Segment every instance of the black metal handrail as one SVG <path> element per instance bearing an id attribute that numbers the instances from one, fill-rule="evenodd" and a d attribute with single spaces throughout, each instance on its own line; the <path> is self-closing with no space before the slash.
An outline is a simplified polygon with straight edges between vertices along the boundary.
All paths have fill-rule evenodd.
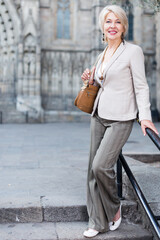
<path id="1" fill-rule="evenodd" d="M 152 140 L 159 150 L 160 150 L 160 139 L 158 135 L 150 129 L 148 128 L 146 128 L 146 131 L 151 140 Z"/>
<path id="2" fill-rule="evenodd" d="M 152 129 L 146 128 L 146 132 L 147 134 L 153 142 L 157 147 L 160 151 L 160 138 Z M 139 125 L 141 125 L 139 120 L 137 117 L 137 123 L 138 121 Z"/>
<path id="3" fill-rule="evenodd" d="M 117 177 L 118 193 L 118 197 L 119 195 L 120 199 L 124 199 L 122 193 L 122 165 L 124 169 L 134 189 L 136 194 L 142 205 L 153 227 L 153 228 L 159 239 L 160 239 L 160 226 L 158 222 L 159 219 L 160 221 L 160 216 L 155 216 L 150 207 L 141 189 L 134 176 L 125 159 L 121 152 L 119 158 L 117 162 Z M 150 129 L 148 128 L 146 128 L 146 132 L 147 134 L 151 139 L 160 151 L 160 140 L 159 136 Z"/>

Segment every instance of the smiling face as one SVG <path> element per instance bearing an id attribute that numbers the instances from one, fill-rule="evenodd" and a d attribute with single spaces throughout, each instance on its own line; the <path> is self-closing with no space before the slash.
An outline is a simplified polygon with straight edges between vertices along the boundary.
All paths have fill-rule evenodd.
<path id="1" fill-rule="evenodd" d="M 112 12 L 108 13 L 104 22 L 104 33 L 107 40 L 119 40 L 117 39 L 121 40 L 121 36 L 124 31 L 124 27 L 121 22 L 119 18 Z"/>

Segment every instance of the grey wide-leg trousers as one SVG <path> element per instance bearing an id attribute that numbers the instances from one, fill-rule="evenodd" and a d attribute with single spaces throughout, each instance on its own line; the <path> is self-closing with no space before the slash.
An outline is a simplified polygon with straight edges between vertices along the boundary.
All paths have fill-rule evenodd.
<path id="1" fill-rule="evenodd" d="M 96 113 L 91 119 L 91 141 L 89 163 L 88 169 L 87 190 L 87 207 L 89 218 L 89 227 L 96 230 L 100 232 L 105 232 L 109 230 L 108 222 L 112 221 L 120 206 L 120 201 L 118 197 L 117 191 L 116 176 L 114 168 L 116 162 L 123 146 L 127 140 L 131 132 L 133 124 L 133 120 L 125 121 L 116 121 L 108 120 L 100 118 Z"/>

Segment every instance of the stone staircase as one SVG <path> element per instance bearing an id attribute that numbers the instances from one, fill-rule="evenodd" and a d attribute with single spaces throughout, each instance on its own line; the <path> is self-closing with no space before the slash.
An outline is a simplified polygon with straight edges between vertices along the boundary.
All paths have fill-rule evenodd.
<path id="1" fill-rule="evenodd" d="M 88 129 L 87 125 L 67 124 L 48 125 L 2 125 L 0 130 L 3 137 L 1 140 L 0 164 L 0 188 L 1 192 L 0 203 L 0 240 L 79 240 L 84 239 L 83 232 L 87 227 L 87 221 L 88 219 L 86 207 L 86 176 L 88 163 L 86 158 L 88 149 L 87 143 Z M 93 239 L 114 240 L 157 240 L 153 233 L 150 225 L 134 194 L 131 186 L 125 173 L 123 173 L 123 195 L 126 199 L 122 201 L 122 210 L 123 218 L 122 223 L 117 231 L 100 234 Z M 159 179 L 159 171 L 160 163 L 157 155 L 155 162 L 147 164 L 125 157 L 143 191 L 155 213 L 159 214 L 160 210 L 160 195 L 158 183 Z M 82 147 L 82 139 L 84 145 Z"/>
<path id="2" fill-rule="evenodd" d="M 50 223 L 43 222 L 45 223 L 31 223 L 21 224 L 23 223 L 17 224 L 10 224 L 2 225 L 1 228 L 1 239 L 4 240 L 83 240 L 85 239 L 82 234 L 84 230 L 87 226 L 87 222 L 66 222 Z M 141 226 L 123 222 L 120 227 L 118 231 L 110 232 L 102 234 L 100 234 L 93 238 L 94 239 L 105 240 L 150 240 L 152 239 L 152 235 L 146 230 L 141 227 Z"/>
<path id="3" fill-rule="evenodd" d="M 87 221 L 88 219 L 86 207 L 85 205 L 80 205 L 74 204 L 67 200 L 59 201 L 54 200 L 56 199 L 50 198 L 42 197 L 39 202 L 33 205 L 32 203 L 27 201 L 27 199 L 23 200 L 24 205 L 21 205 L 21 207 L 17 207 L 15 203 L 16 201 L 15 199 L 11 202 L 7 204 L 4 201 L 4 207 L 1 203 L 0 214 L 0 240 L 73 240 L 78 240 L 84 239 L 83 235 L 83 231 L 87 228 Z M 121 225 L 119 229 L 113 232 L 110 231 L 106 233 L 100 234 L 93 239 L 124 240 L 149 240 L 153 239 L 152 234 L 142 226 L 142 221 L 141 216 L 138 210 L 138 206 L 136 201 L 130 201 L 122 200 L 122 206 L 123 220 Z"/>

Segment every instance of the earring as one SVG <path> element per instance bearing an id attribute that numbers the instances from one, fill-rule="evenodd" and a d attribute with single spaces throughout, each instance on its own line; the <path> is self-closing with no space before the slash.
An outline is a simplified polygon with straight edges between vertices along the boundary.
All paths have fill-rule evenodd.
<path id="1" fill-rule="evenodd" d="M 124 45 L 124 33 L 122 33 L 121 38 L 121 39 Z"/>
<path id="2" fill-rule="evenodd" d="M 102 41 L 105 42 L 105 34 L 103 33 Z"/>

